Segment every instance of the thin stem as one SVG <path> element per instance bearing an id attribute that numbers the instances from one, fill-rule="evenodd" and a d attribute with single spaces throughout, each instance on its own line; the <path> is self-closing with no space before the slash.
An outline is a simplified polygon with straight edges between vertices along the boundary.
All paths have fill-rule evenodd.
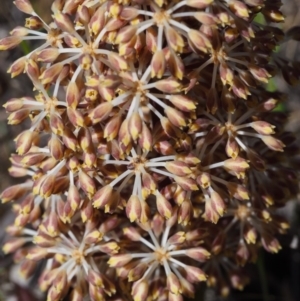
<path id="1" fill-rule="evenodd" d="M 109 184 L 112 188 L 113 187 L 120 181 L 124 178 L 131 173 L 132 173 L 132 170 L 128 170 L 126 171 L 122 174 L 119 176 Z"/>
<path id="2" fill-rule="evenodd" d="M 169 23 L 178 28 L 182 30 L 183 30 L 183 31 L 188 33 L 190 30 L 190 28 L 185 25 L 180 23 L 177 21 L 171 19 L 170 18 Z"/>

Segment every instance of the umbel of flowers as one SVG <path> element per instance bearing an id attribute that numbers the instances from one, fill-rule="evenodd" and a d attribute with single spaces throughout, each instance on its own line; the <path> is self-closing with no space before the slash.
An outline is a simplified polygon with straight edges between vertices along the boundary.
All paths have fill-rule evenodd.
<path id="1" fill-rule="evenodd" d="M 48 294 L 47 301 L 54 301 L 67 298 L 73 301 L 88 300 L 181 301 L 185 297 L 193 298 L 198 282 L 205 281 L 225 296 L 233 288 L 242 289 L 248 280 L 242 266 L 255 260 L 260 246 L 275 254 L 281 247 L 275 235 L 284 232 L 289 226 L 275 211 L 297 193 L 297 177 L 290 164 L 295 150 L 292 134 L 284 132 L 286 117 L 273 109 L 285 98 L 280 92 L 268 92 L 266 85 L 272 77 L 281 73 L 290 84 L 299 78 L 292 62 L 283 60 L 274 51 L 284 36 L 275 23 L 283 21 L 279 1 L 259 0 L 118 0 L 54 0 L 52 6 L 52 22 L 48 24 L 38 16 L 28 0 L 15 0 L 17 8 L 28 15 L 24 25 L 13 29 L 10 36 L 0 40 L 0 50 L 11 49 L 23 41 L 36 40 L 38 47 L 14 62 L 8 71 L 13 77 L 25 72 L 31 80 L 34 89 L 33 95 L 8 100 L 4 106 L 9 115 L 7 123 L 15 125 L 29 119 L 32 125 L 16 137 L 16 154 L 12 154 L 10 175 L 22 178 L 22 183 L 8 188 L 1 193 L 2 202 L 12 202 L 16 220 L 7 230 L 11 237 L 3 247 L 5 253 L 13 253 L 23 275 L 30 278 L 38 264 L 44 268 L 39 279 L 39 287 Z M 256 22 L 258 14 L 265 22 Z"/>

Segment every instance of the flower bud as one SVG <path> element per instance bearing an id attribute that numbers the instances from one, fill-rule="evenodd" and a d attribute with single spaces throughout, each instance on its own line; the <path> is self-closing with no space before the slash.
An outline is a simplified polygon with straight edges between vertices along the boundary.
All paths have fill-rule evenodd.
<path id="1" fill-rule="evenodd" d="M 186 265 L 184 268 L 187 274 L 187 280 L 191 282 L 192 283 L 194 283 L 202 281 L 206 281 L 207 278 L 206 277 L 204 272 L 200 269 L 196 267 L 192 266 L 190 266 Z"/>
<path id="2" fill-rule="evenodd" d="M 1 193 L 0 198 L 2 201 L 2 203 L 5 203 L 9 201 L 16 200 L 22 197 L 30 188 L 25 184 L 16 184 L 18 185 L 14 185 L 7 188 Z"/>
<path id="3" fill-rule="evenodd" d="M 43 24 L 39 17 L 35 16 L 31 16 L 31 17 L 25 19 L 25 27 L 33 30 L 41 30 L 43 26 Z"/>
<path id="4" fill-rule="evenodd" d="M 180 57 L 176 55 L 176 54 L 174 51 L 170 50 L 170 54 L 167 58 L 168 67 L 172 75 L 176 78 L 180 80 L 182 80 L 183 77 L 185 73 L 185 67 Z"/>
<path id="5" fill-rule="evenodd" d="M 54 15 L 54 21 L 57 26 L 63 31 L 71 34 L 75 31 L 73 22 L 70 19 L 67 14 L 56 11 Z"/>
<path id="6" fill-rule="evenodd" d="M 19 124 L 23 121 L 29 116 L 30 112 L 30 110 L 28 109 L 20 109 L 22 110 L 18 110 L 10 114 L 8 118 L 8 124 L 15 125 Z"/>
<path id="7" fill-rule="evenodd" d="M 96 208 L 104 208 L 104 207 L 107 203 L 111 201 L 111 199 L 113 192 L 113 187 L 109 185 L 106 185 L 96 192 L 93 198 L 93 206 Z"/>
<path id="8" fill-rule="evenodd" d="M 56 60 L 59 55 L 59 52 L 57 48 L 46 48 L 48 49 L 44 49 L 38 52 L 37 53 L 37 60 L 46 63 L 52 63 Z"/>
<path id="9" fill-rule="evenodd" d="M 206 51 L 212 47 L 211 43 L 207 37 L 202 33 L 199 31 L 192 29 L 190 29 L 188 33 L 188 37 L 190 42 L 199 50 L 205 53 L 208 52 Z"/>
<path id="10" fill-rule="evenodd" d="M 215 1 L 213 0 L 187 0 L 186 3 L 188 6 L 200 9 L 203 9 L 207 7 Z"/>
<path id="11" fill-rule="evenodd" d="M 203 262 L 210 258 L 210 253 L 205 249 L 201 247 L 196 247 L 198 248 L 192 248 L 185 251 L 185 253 L 187 256 L 192 258 L 198 261 Z"/>
<path id="12" fill-rule="evenodd" d="M 24 238 L 14 238 L 7 242 L 6 242 L 2 248 L 3 252 L 6 254 L 15 252 L 15 251 L 21 247 L 26 243 L 26 239 Z"/>
<path id="13" fill-rule="evenodd" d="M 95 185 L 94 181 L 88 174 L 81 170 L 79 173 L 79 178 L 80 186 L 84 191 L 86 193 L 90 196 L 94 195 L 95 193 Z"/>
<path id="14" fill-rule="evenodd" d="M 186 96 L 177 94 L 173 95 L 171 95 L 168 99 L 173 105 L 182 111 L 187 112 L 188 112 L 192 111 L 196 109 L 196 106 L 193 100 L 192 100 Z"/>
<path id="15" fill-rule="evenodd" d="M 108 59 L 110 63 L 115 70 L 119 72 L 128 69 L 128 65 L 125 59 L 124 59 L 116 53 L 110 52 L 108 55 Z"/>
<path id="16" fill-rule="evenodd" d="M 15 0 L 14 3 L 19 10 L 27 14 L 34 14 L 34 11 L 32 5 L 31 5 L 29 0 Z"/>
<path id="17" fill-rule="evenodd" d="M 276 151 L 283 152 L 283 148 L 286 146 L 281 141 L 271 136 L 261 136 L 261 139 L 271 150 Z"/>
<path id="18" fill-rule="evenodd" d="M 182 52 L 184 45 L 185 47 L 184 41 L 181 35 L 172 27 L 167 27 L 166 32 L 166 36 L 169 46 L 176 52 Z"/>
<path id="19" fill-rule="evenodd" d="M 49 83 L 54 82 L 60 74 L 64 66 L 63 64 L 58 63 L 53 65 L 52 66 L 44 71 L 39 78 L 40 79 L 42 84 L 45 85 Z"/>
<path id="20" fill-rule="evenodd" d="M 169 161 L 171 162 L 166 162 L 165 167 L 169 172 L 177 176 L 185 176 L 192 173 L 192 171 L 188 166 L 187 164 L 181 161 Z"/>
<path id="21" fill-rule="evenodd" d="M 157 209 L 161 216 L 166 217 L 164 218 L 168 219 L 171 217 L 172 213 L 172 207 L 171 205 L 163 195 L 157 190 L 156 191 L 156 203 Z"/>
<path id="22" fill-rule="evenodd" d="M 67 110 L 67 114 L 70 121 L 75 127 L 84 127 L 85 123 L 84 118 L 79 110 L 77 110 L 72 107 L 68 107 Z"/>
<path id="23" fill-rule="evenodd" d="M 138 196 L 134 195 L 131 195 L 131 196 L 127 202 L 126 209 L 126 214 L 130 221 L 131 222 L 139 221 L 141 213 L 141 204 L 139 199 Z"/>
<path id="24" fill-rule="evenodd" d="M 106 119 L 110 114 L 113 108 L 113 107 L 112 103 L 108 102 L 106 102 L 99 105 L 89 114 L 89 118 L 90 118 L 93 124 L 99 123 L 100 122 Z"/>
<path id="25" fill-rule="evenodd" d="M 20 74 L 25 70 L 27 58 L 28 57 L 24 56 L 13 62 L 13 63 L 9 68 L 7 72 L 10 73 L 12 78 L 13 78 Z"/>
<path id="26" fill-rule="evenodd" d="M 167 241 L 169 245 L 178 245 L 184 243 L 186 240 L 185 232 L 181 231 L 180 231 L 176 233 L 170 237 L 169 238 Z"/>
<path id="27" fill-rule="evenodd" d="M 241 18 L 246 19 L 249 17 L 249 14 L 247 6 L 242 2 L 241 1 L 231 0 L 229 4 L 230 9 L 234 12 L 234 14 Z"/>
<path id="28" fill-rule="evenodd" d="M 130 254 L 119 254 L 121 255 L 117 255 L 111 256 L 109 260 L 108 261 L 108 266 L 116 268 L 121 267 L 125 265 L 131 261 L 132 259 L 132 255 Z"/>
<path id="29" fill-rule="evenodd" d="M 27 130 L 18 135 L 16 139 L 16 144 L 17 152 L 19 155 L 23 155 L 27 153 L 31 147 L 34 140 L 37 136 L 37 133 L 30 130 Z"/>
<path id="30" fill-rule="evenodd" d="M 93 33 L 96 37 L 104 27 L 106 18 L 105 15 L 106 9 L 105 11 L 105 6 L 100 6 L 93 15 L 89 23 L 89 27 L 92 34 Z"/>
<path id="31" fill-rule="evenodd" d="M 186 177 L 179 177 L 177 176 L 173 178 L 175 180 L 177 184 L 179 184 L 182 188 L 183 189 L 187 191 L 194 191 L 198 190 L 198 188 L 194 180 Z"/>
<path id="32" fill-rule="evenodd" d="M 267 122 L 263 121 L 253 121 L 255 122 L 251 122 L 250 126 L 257 132 L 260 134 L 265 135 L 267 135 L 274 134 L 274 130 L 272 130 L 276 127 Z"/>
<path id="33" fill-rule="evenodd" d="M 142 281 L 135 282 L 133 286 L 132 291 L 131 293 L 134 301 L 141 301 L 146 300 L 146 299 L 148 295 L 149 286 L 148 281 L 144 280 L 140 280 Z"/>
<path id="34" fill-rule="evenodd" d="M 128 130 L 133 140 L 136 141 L 141 133 L 142 131 L 143 123 L 141 118 L 138 112 L 133 112 L 133 113 L 129 119 L 128 124 Z"/>
<path id="35" fill-rule="evenodd" d="M 179 81 L 178 82 L 175 78 L 169 77 L 171 78 L 164 79 L 156 82 L 155 87 L 156 88 L 161 91 L 165 93 L 168 93 L 173 94 L 181 92 L 183 88 Z M 168 108 L 170 108 L 169 106 Z"/>

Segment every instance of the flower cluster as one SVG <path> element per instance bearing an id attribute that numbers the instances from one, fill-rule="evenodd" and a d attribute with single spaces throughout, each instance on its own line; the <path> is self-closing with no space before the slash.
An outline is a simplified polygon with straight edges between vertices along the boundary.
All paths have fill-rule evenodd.
<path id="1" fill-rule="evenodd" d="M 39 281 L 40 288 L 48 293 L 48 301 L 56 301 L 68 296 L 73 300 L 160 300 L 179 301 L 194 296 L 196 282 L 207 281 L 208 285 L 217 287 L 223 295 L 227 295 L 231 287 L 242 289 L 247 282 L 241 267 L 255 259 L 260 246 L 275 253 L 281 248 L 275 234 L 284 233 L 289 226 L 275 211 L 297 193 L 297 176 L 290 164 L 295 149 L 293 137 L 284 131 L 285 116 L 273 110 L 285 98 L 280 92 L 269 92 L 265 85 L 280 71 L 289 83 L 294 83 L 300 77 L 293 63 L 282 60 L 274 51 L 284 35 L 273 23 L 283 21 L 279 1 L 263 0 L 54 0 L 51 8 L 53 21 L 48 25 L 36 13 L 28 0 L 15 0 L 16 8 L 29 15 L 24 26 L 13 29 L 10 36 L 0 40 L 0 50 L 11 49 L 23 41 L 38 40 L 39 46 L 13 63 L 8 71 L 13 78 L 23 72 L 27 74 L 34 86 L 34 95 L 10 100 L 3 106 L 9 114 L 8 124 L 17 124 L 29 119 L 32 125 L 16 137 L 16 153 L 11 156 L 10 175 L 24 179 L 22 183 L 7 188 L 1 195 L 2 202 L 14 201 L 15 223 L 7 230 L 13 238 L 3 246 L 6 253 L 15 252 L 15 258 L 25 276 L 31 276 L 38 262 L 43 262 L 43 271 Z M 263 23 L 256 20 L 258 14 L 264 19 Z"/>

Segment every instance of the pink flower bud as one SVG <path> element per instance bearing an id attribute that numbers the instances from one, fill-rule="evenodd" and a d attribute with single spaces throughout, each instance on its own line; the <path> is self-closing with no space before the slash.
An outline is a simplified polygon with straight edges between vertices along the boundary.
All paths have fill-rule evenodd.
<path id="1" fill-rule="evenodd" d="M 30 0 L 15 0 L 14 3 L 19 10 L 27 14 L 34 14 L 34 11 L 32 6 L 29 1 Z"/>

